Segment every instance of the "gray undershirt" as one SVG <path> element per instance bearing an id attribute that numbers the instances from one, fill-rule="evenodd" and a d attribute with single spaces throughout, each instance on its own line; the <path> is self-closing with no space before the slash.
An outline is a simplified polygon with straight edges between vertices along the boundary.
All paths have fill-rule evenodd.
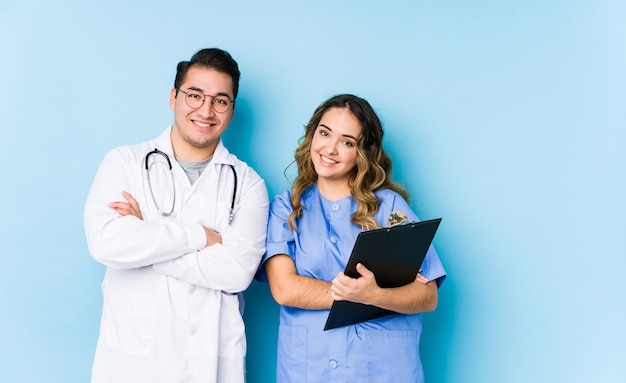
<path id="1" fill-rule="evenodd" d="M 212 160 L 212 156 L 207 159 L 203 161 L 199 162 L 192 162 L 186 161 L 176 158 L 176 160 L 181 166 L 184 170 L 188 177 L 192 185 L 198 179 L 206 167 Z"/>

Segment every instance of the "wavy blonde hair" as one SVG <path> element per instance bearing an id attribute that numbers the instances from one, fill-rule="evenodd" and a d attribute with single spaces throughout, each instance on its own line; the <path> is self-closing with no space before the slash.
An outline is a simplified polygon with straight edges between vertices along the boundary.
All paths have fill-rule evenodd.
<path id="1" fill-rule="evenodd" d="M 404 198 L 408 200 L 408 193 L 400 186 L 392 181 L 390 177 L 392 166 L 392 161 L 383 148 L 382 141 L 384 135 L 381 122 L 369 103 L 365 99 L 349 94 L 341 94 L 328 99 L 317 108 L 305 128 L 305 134 L 295 152 L 294 161 L 297 165 L 298 173 L 292 187 L 291 202 L 293 210 L 289 217 L 289 225 L 293 230 L 297 230 L 296 220 L 301 217 L 305 208 L 301 203 L 302 192 L 317 182 L 317 177 L 311 157 L 311 147 L 313 136 L 324 114 L 331 108 L 344 108 L 350 111 L 360 123 L 362 130 L 361 135 L 357 141 L 357 152 L 356 165 L 349 180 L 352 196 L 358 204 L 357 210 L 352 216 L 351 221 L 359 226 L 364 230 L 369 230 L 379 227 L 374 217 L 379 208 L 379 202 L 374 192 L 381 189 L 390 189 L 397 192 Z"/>

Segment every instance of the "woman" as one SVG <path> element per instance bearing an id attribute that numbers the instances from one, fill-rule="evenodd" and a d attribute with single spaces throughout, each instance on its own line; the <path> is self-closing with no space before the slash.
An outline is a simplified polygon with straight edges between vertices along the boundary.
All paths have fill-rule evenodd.
<path id="1" fill-rule="evenodd" d="M 299 172 L 291 190 L 275 197 L 271 204 L 267 242 L 267 249 L 258 278 L 269 283 L 272 296 L 281 306 L 278 346 L 277 382 L 423 382 L 423 373 L 419 356 L 419 342 L 421 330 L 421 312 L 433 311 L 437 307 L 438 289 L 446 275 L 437 254 L 431 246 L 416 281 L 402 287 L 385 289 L 378 287 L 373 273 L 360 264 L 356 268 L 361 275 L 358 279 L 347 277 L 343 272 L 359 231 L 388 226 L 400 216 L 409 221 L 419 221 L 407 203 L 407 193 L 390 179 L 391 161 L 382 146 L 383 130 L 379 119 L 367 101 L 355 96 L 346 94 L 333 97 L 319 106 L 306 127 L 305 135 L 294 155 Z M 322 331 L 333 300 L 346 300 L 377 306 L 400 313 L 353 325 Z"/>

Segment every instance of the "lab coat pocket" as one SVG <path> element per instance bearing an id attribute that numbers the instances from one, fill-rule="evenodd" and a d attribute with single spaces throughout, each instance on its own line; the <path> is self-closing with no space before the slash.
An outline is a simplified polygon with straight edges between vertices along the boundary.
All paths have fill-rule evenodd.
<path id="1" fill-rule="evenodd" d="M 148 356 L 152 348 L 156 323 L 156 301 L 153 284 L 153 274 L 150 268 L 129 270 L 108 270 L 106 275 L 103 294 L 104 294 L 103 316 L 101 332 L 105 346 L 120 356 L 135 359 L 143 359 Z"/>
<path id="2" fill-rule="evenodd" d="M 226 203 L 226 201 L 219 200 L 216 204 L 215 224 L 215 230 L 223 233 L 226 229 L 230 223 L 229 221 L 230 209 L 230 203 Z"/>

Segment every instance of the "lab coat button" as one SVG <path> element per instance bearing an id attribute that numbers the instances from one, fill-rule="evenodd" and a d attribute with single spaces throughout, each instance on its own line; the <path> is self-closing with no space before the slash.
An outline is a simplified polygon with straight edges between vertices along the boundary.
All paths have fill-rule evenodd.
<path id="1" fill-rule="evenodd" d="M 330 239 L 330 240 L 333 244 L 337 243 L 338 240 L 337 239 L 335 236 L 331 236 Z"/>
<path id="2" fill-rule="evenodd" d="M 338 364 L 337 361 L 333 360 L 330 360 L 329 365 L 330 367 L 334 369 L 337 368 Z"/>
<path id="3" fill-rule="evenodd" d="M 338 211 L 340 208 L 339 204 L 334 204 L 332 207 L 333 211 Z"/>

